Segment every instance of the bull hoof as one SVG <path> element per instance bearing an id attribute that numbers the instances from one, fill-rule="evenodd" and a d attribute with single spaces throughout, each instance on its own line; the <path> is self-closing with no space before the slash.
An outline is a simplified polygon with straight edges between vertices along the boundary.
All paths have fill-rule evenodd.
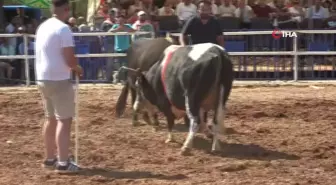
<path id="1" fill-rule="evenodd" d="M 180 155 L 185 156 L 192 154 L 191 153 L 191 149 L 186 147 L 182 147 L 184 148 L 181 148 Z"/>
<path id="2" fill-rule="evenodd" d="M 166 139 L 165 142 L 166 144 L 174 142 L 174 140 L 169 138 L 170 139 Z"/>

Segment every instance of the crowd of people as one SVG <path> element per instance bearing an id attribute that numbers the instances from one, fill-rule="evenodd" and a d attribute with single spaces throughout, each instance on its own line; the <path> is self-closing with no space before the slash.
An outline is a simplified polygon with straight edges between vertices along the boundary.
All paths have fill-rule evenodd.
<path id="1" fill-rule="evenodd" d="M 99 25 L 92 23 L 87 23 L 86 19 L 82 16 L 68 18 L 67 23 L 73 32 L 90 32 L 94 31 L 115 32 L 132 32 L 141 31 L 157 33 L 160 29 L 156 17 L 161 16 L 176 16 L 181 30 L 187 21 L 199 14 L 198 6 L 200 1 L 186 0 L 166 0 L 162 7 L 155 6 L 153 0 L 135 0 L 132 4 L 125 5 L 114 3 L 116 2 L 102 4 L 96 14 L 97 17 L 103 18 L 103 22 Z M 291 22 L 300 23 L 304 18 L 321 19 L 325 20 L 336 17 L 336 0 L 315 0 L 311 1 L 305 0 L 301 1 L 297 0 L 274 0 L 270 3 L 265 0 L 247 0 L 247 4 L 245 0 L 204 0 L 209 4 L 211 8 L 210 14 L 215 17 L 238 17 L 241 23 L 241 28 L 248 28 L 252 18 L 256 17 L 267 18 L 276 26 L 282 23 Z M 27 17 L 22 9 L 18 9 L 17 14 L 6 26 L 5 33 L 27 33 L 34 34 L 39 24 L 48 18 L 42 16 L 39 21 L 35 19 Z M 24 55 L 23 38 L 18 37 L 14 38 L 0 38 L 0 55 Z M 0 70 L 8 71 L 5 73 L 0 73 L 0 75 L 6 74 L 7 78 L 21 79 L 24 75 L 23 64 L 22 60 L 0 60 Z M 123 35 L 107 38 L 107 42 L 106 52 L 112 52 L 125 53 L 130 44 L 130 36 Z M 30 39 L 28 46 L 28 53 L 34 53 L 34 40 Z M 193 24 L 193 30 L 208 30 L 208 26 L 202 29 L 202 24 Z M 151 34 L 138 35 L 133 39 L 148 38 L 152 37 Z M 329 27 L 336 27 L 335 21 L 329 21 Z M 120 63 L 124 62 L 122 57 L 117 59 L 110 59 L 112 64 L 114 60 L 119 60 Z M 213 24 L 211 28 L 217 29 L 216 24 Z M 183 29 L 190 34 L 190 27 L 189 30 Z M 110 71 L 107 76 L 111 76 Z M 223 42 L 218 43 L 223 45 Z"/>

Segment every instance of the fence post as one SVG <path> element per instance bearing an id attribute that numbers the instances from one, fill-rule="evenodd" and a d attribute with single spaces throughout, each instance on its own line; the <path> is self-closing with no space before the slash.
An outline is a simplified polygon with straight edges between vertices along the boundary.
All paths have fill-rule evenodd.
<path id="1" fill-rule="evenodd" d="M 298 37 L 293 37 L 293 65 L 294 81 L 298 81 L 299 73 L 299 65 L 298 56 L 297 51 L 298 53 Z M 295 34 L 298 35 L 298 34 L 299 33 Z"/>
<path id="2" fill-rule="evenodd" d="M 26 86 L 29 86 L 30 84 L 30 76 L 29 65 L 28 50 L 28 35 L 26 34 L 23 35 L 24 39 L 24 47 L 25 63 L 25 70 L 26 82 Z"/>

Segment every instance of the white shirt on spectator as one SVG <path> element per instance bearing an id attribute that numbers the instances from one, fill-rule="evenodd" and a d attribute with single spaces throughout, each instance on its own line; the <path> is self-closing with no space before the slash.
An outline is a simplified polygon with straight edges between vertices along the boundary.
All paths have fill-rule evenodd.
<path id="1" fill-rule="evenodd" d="M 231 4 L 228 6 L 223 5 L 219 6 L 218 10 L 218 14 L 223 17 L 233 17 L 234 15 L 234 11 L 235 13 L 236 7 L 233 5 Z"/>
<path id="2" fill-rule="evenodd" d="M 185 21 L 189 19 L 191 17 L 197 14 L 197 9 L 196 5 L 195 5 L 191 3 L 189 5 L 185 5 L 183 2 L 181 2 L 177 5 L 176 10 L 176 14 L 179 18 L 181 20 Z"/>
<path id="3" fill-rule="evenodd" d="M 6 33 L 13 34 L 15 31 L 15 26 L 11 23 L 7 25 L 5 29 Z M 11 37 L 13 38 L 9 38 L 9 44 L 14 47 L 16 47 L 17 41 L 17 37 Z"/>
<path id="4" fill-rule="evenodd" d="M 214 15 L 218 15 L 218 6 L 216 4 L 212 3 L 212 14 Z"/>
<path id="5" fill-rule="evenodd" d="M 300 14 L 300 11 L 293 7 L 289 7 L 291 8 L 288 8 L 288 12 L 294 14 Z M 302 17 L 300 16 L 292 16 L 292 18 L 291 19 L 296 22 L 301 22 L 302 21 Z M 305 13 L 305 9 L 303 8 L 302 7 L 303 13 Z"/>
<path id="6" fill-rule="evenodd" d="M 307 18 L 318 19 L 324 19 L 329 17 L 329 13 L 328 9 L 324 8 L 321 6 L 318 12 L 316 12 L 316 7 L 314 6 L 310 6 L 312 7 L 308 8 L 306 15 Z"/>
<path id="7" fill-rule="evenodd" d="M 166 7 L 160 7 L 162 8 L 158 9 L 158 15 L 161 16 L 167 16 L 166 9 L 165 11 Z M 167 15 L 174 15 L 175 12 L 174 9 L 170 8 L 170 10 L 168 10 L 172 13 L 170 14 Z"/>
<path id="8" fill-rule="evenodd" d="M 48 80 L 55 81 L 71 79 L 70 78 L 71 73 L 69 68 L 63 55 L 62 48 L 69 47 L 74 47 L 73 35 L 68 25 L 58 19 L 54 17 L 50 18 L 41 24 L 37 30 L 36 35 L 35 53 L 36 57 L 35 65 L 36 69 L 36 76 L 37 80 Z"/>
<path id="9" fill-rule="evenodd" d="M 247 5 L 246 5 L 244 9 L 242 10 L 244 11 L 243 14 L 243 22 L 249 23 L 252 17 L 253 13 L 253 11 L 251 7 Z M 241 10 L 241 8 L 237 8 L 234 13 L 235 15 L 235 17 L 240 18 Z"/>

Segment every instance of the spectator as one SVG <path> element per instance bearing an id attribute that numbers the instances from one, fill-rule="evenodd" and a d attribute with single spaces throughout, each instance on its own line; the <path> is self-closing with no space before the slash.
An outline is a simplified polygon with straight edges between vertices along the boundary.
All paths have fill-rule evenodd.
<path id="1" fill-rule="evenodd" d="M 12 59 L 2 59 L 4 60 L 0 60 L 0 77 L 6 76 L 4 75 L 3 75 L 6 71 L 7 77 L 10 80 L 12 77 L 12 70 L 14 69 L 11 64 L 11 62 L 14 60 Z M 8 38 L 3 38 L 2 41 L 3 41 L 1 45 L 0 46 L 0 55 L 15 55 L 15 47 L 11 46 L 9 43 L 9 42 Z"/>
<path id="2" fill-rule="evenodd" d="M 273 9 L 275 12 L 276 10 L 276 12 L 281 10 L 285 8 L 285 0 L 273 0 L 273 1 L 267 4 L 267 5 Z"/>
<path id="3" fill-rule="evenodd" d="M 181 0 L 183 1 L 179 3 L 176 8 L 176 14 L 178 17 L 180 21 L 180 25 L 184 25 L 185 22 L 189 19 L 197 14 L 197 9 L 196 5 L 192 4 L 191 1 L 192 0 Z"/>
<path id="4" fill-rule="evenodd" d="M 213 4 L 217 5 L 217 7 L 219 7 L 223 4 L 222 1 L 223 0 L 213 0 Z"/>
<path id="5" fill-rule="evenodd" d="M 270 17 L 271 13 L 273 13 L 274 12 L 271 7 L 270 7 L 266 4 L 265 0 L 259 0 L 258 3 L 259 4 L 255 4 L 252 6 L 250 5 L 253 10 L 253 11 L 256 16 L 257 17 L 261 17 L 266 18 Z"/>
<path id="6" fill-rule="evenodd" d="M 25 23 L 25 25 L 30 23 L 31 21 L 31 19 L 27 16 L 26 16 L 23 8 L 17 8 L 17 10 L 16 10 L 18 15 L 16 16 L 15 17 L 15 18 L 19 18 L 24 25 Z"/>
<path id="7" fill-rule="evenodd" d="M 109 18 L 109 7 L 106 1 L 103 1 L 105 2 L 101 5 L 100 6 L 100 7 L 97 13 L 99 17 L 100 16 L 105 18 L 105 20 Z"/>
<path id="8" fill-rule="evenodd" d="M 209 1 L 211 3 L 212 15 L 216 15 L 217 17 L 218 13 L 218 6 L 211 1 L 212 0 L 206 0 Z"/>
<path id="9" fill-rule="evenodd" d="M 325 19 L 329 17 L 329 13 L 328 9 L 322 7 L 322 3 L 321 0 L 315 0 L 315 5 L 310 6 L 307 11 L 306 17 L 308 18 L 317 19 Z"/>
<path id="10" fill-rule="evenodd" d="M 118 10 L 118 16 L 119 14 L 125 17 L 127 17 L 127 10 L 122 8 Z"/>
<path id="11" fill-rule="evenodd" d="M 153 32 L 155 31 L 153 25 L 146 19 L 148 19 L 147 15 L 148 16 L 144 11 L 140 11 L 136 14 L 138 15 L 138 19 L 132 26 L 133 29 L 137 31 L 149 32 Z M 147 38 L 151 38 L 152 36 L 152 34 L 143 34 L 141 35 L 134 35 L 134 39 Z"/>
<path id="12" fill-rule="evenodd" d="M 238 7 L 238 0 L 232 0 L 232 5 L 235 5 L 233 6 Z"/>
<path id="13" fill-rule="evenodd" d="M 174 15 L 175 12 L 173 8 L 172 7 L 172 3 L 168 0 L 166 0 L 163 7 L 158 10 L 158 15 L 161 16 L 170 16 Z"/>
<path id="14" fill-rule="evenodd" d="M 331 16 L 335 15 L 336 11 L 336 0 L 326 0 L 325 2 L 324 0 L 323 7 L 327 9 L 328 9 L 329 13 L 332 14 Z"/>
<path id="15" fill-rule="evenodd" d="M 139 0 L 134 0 L 134 4 L 129 7 L 128 11 L 128 15 L 133 15 L 137 12 L 135 11 L 143 10 L 143 3 Z"/>
<path id="16" fill-rule="evenodd" d="M 255 16 L 253 11 L 251 7 L 247 5 L 246 5 L 244 0 L 239 0 L 239 5 L 237 9 L 236 9 L 234 13 L 236 17 L 241 19 L 241 27 L 246 29 L 250 28 L 250 24 L 251 18 L 253 18 Z"/>
<path id="17" fill-rule="evenodd" d="M 78 30 L 76 18 L 72 17 L 70 17 L 68 21 L 68 23 L 73 33 L 74 32 L 78 32 L 80 30 Z"/>
<path id="18" fill-rule="evenodd" d="M 114 9 L 111 9 L 109 12 L 109 18 L 104 21 L 101 26 L 101 30 L 103 31 L 107 31 L 110 30 L 115 22 L 115 18 L 116 12 Z"/>
<path id="19" fill-rule="evenodd" d="M 79 24 L 78 28 L 79 32 L 90 32 L 90 28 L 87 24 L 84 17 L 78 17 L 78 26 Z"/>
<path id="20" fill-rule="evenodd" d="M 140 10 L 137 9 L 134 14 L 135 15 L 131 15 L 127 21 L 127 23 L 132 24 L 134 24 L 138 19 L 138 15 L 137 14 Z"/>
<path id="21" fill-rule="evenodd" d="M 130 45 L 130 35 L 117 35 L 113 37 L 115 38 L 114 45 L 114 51 L 117 53 L 126 53 L 126 52 Z M 135 31 L 130 24 L 126 24 L 126 20 L 124 16 L 120 15 L 116 18 L 116 25 L 115 23 L 109 31 L 110 32 L 133 32 Z M 112 73 L 113 68 L 117 70 L 127 62 L 125 57 L 116 57 L 114 64 L 120 64 L 117 66 L 113 66 L 113 63 L 109 62 L 108 61 L 107 68 L 107 77 L 108 81 L 111 81 Z M 116 76 L 117 72 L 114 76 L 114 83 L 118 83 Z M 121 79 L 125 80 L 125 75 L 121 75 Z"/>
<path id="22" fill-rule="evenodd" d="M 9 40 L 8 38 L 3 38 L 3 41 L 0 47 L 0 54 L 3 55 L 16 55 L 16 50 L 15 46 L 10 45 Z M 8 59 L 9 62 L 13 61 L 15 59 Z"/>
<path id="23" fill-rule="evenodd" d="M 146 12 L 148 14 L 146 15 L 153 16 L 158 14 L 158 8 L 153 4 L 153 0 L 143 0 L 142 3 L 143 1 L 143 5 L 142 9 L 143 8 L 142 10 Z"/>
<path id="24" fill-rule="evenodd" d="M 292 3 L 292 7 L 288 8 L 288 12 L 291 16 L 291 20 L 298 23 L 302 21 L 305 16 L 305 10 L 300 4 L 299 0 L 293 0 Z"/>
<path id="25" fill-rule="evenodd" d="M 204 1 L 199 3 L 198 12 L 199 12 L 199 16 L 195 16 L 188 20 L 188 21 L 184 26 L 181 32 L 180 39 L 181 46 L 182 45 L 186 45 L 185 39 L 186 39 L 188 35 L 191 35 L 192 44 L 205 43 L 209 42 L 217 44 L 223 46 L 224 44 L 223 36 L 220 24 L 213 16 L 210 15 L 212 14 L 211 3 L 208 1 Z"/>
<path id="26" fill-rule="evenodd" d="M 247 5 L 251 7 L 252 8 L 254 8 L 252 7 L 256 5 L 256 0 L 247 0 Z M 245 2 L 246 2 L 246 1 L 245 0 Z"/>
<path id="27" fill-rule="evenodd" d="M 234 13 L 236 9 L 236 8 L 233 4 L 232 6 L 231 0 L 224 0 L 224 3 L 223 4 L 219 6 L 218 10 L 219 16 L 224 17 L 234 17 Z"/>
<path id="28" fill-rule="evenodd" d="M 40 24 L 47 20 L 47 17 L 41 16 L 40 19 Z"/>
<path id="29" fill-rule="evenodd" d="M 15 18 L 13 18 L 11 22 L 6 26 L 5 31 L 5 32 L 9 34 L 13 34 L 17 32 L 18 22 L 19 19 Z M 16 47 L 17 43 L 17 37 L 11 37 L 13 38 L 9 38 L 9 45 L 14 46 L 12 47 Z"/>
<path id="30" fill-rule="evenodd" d="M 329 8 L 329 11 L 332 16 L 336 15 L 336 0 L 332 0 L 331 4 Z"/>

